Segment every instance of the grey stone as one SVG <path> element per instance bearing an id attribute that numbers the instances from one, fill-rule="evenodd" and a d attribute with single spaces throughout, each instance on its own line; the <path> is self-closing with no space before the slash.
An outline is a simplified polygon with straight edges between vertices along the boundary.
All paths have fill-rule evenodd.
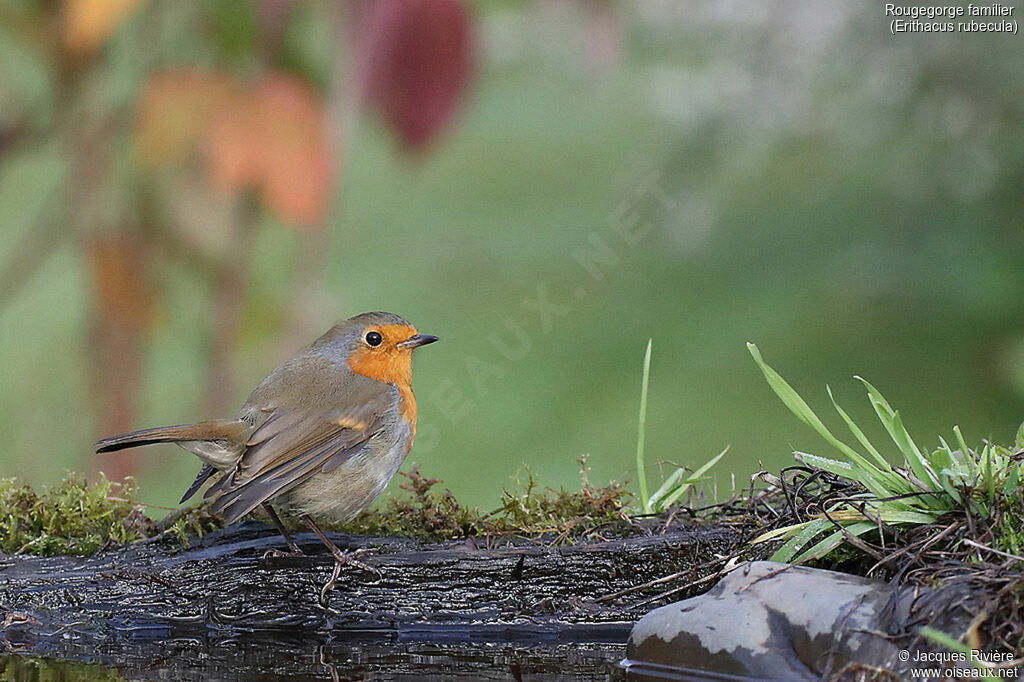
<path id="1" fill-rule="evenodd" d="M 885 583 L 846 574 L 770 562 L 753 562 L 734 569 L 706 594 L 655 609 L 643 617 L 631 631 L 625 665 L 635 679 L 685 679 L 684 672 L 706 671 L 725 677 L 708 676 L 703 679 L 762 679 L 817 680 L 837 673 L 850 664 L 864 664 L 876 668 L 898 671 L 907 665 L 900 660 L 901 646 L 887 635 L 893 623 L 905 623 L 917 594 L 911 589 L 900 590 Z"/>

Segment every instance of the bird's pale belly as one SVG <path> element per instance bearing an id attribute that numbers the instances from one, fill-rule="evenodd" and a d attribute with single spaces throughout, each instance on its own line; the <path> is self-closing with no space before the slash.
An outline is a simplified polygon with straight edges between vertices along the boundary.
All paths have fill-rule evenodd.
<path id="1" fill-rule="evenodd" d="M 384 490 L 403 463 L 408 448 L 405 443 L 371 442 L 367 448 L 330 472 L 317 474 L 287 495 L 289 506 L 300 513 L 331 518 L 340 521 L 351 520 L 370 505 Z"/>

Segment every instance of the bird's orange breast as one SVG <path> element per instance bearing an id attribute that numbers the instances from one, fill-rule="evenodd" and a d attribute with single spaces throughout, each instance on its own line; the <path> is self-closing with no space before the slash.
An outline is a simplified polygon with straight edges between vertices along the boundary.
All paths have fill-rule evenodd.
<path id="1" fill-rule="evenodd" d="M 412 349 L 398 347 L 396 344 L 409 338 L 418 332 L 412 325 L 382 325 L 376 328 L 384 339 L 382 347 L 375 348 L 362 346 L 353 351 L 348 360 L 349 367 L 353 372 L 381 382 L 393 384 L 399 389 L 400 397 L 399 409 L 404 420 L 410 424 L 413 438 L 415 437 L 417 410 L 416 400 L 411 387 L 412 375 Z M 413 444 L 411 437 L 409 447 Z"/>
<path id="2" fill-rule="evenodd" d="M 409 441 L 406 447 L 406 455 L 411 449 L 416 436 L 417 414 L 417 405 L 415 396 L 410 385 L 398 385 L 401 403 L 400 408 L 400 412 L 403 418 L 410 426 L 410 436 Z"/>

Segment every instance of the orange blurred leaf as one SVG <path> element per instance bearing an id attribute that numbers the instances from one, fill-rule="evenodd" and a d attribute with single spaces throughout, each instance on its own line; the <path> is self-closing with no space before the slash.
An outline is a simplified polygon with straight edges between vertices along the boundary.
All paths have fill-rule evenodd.
<path id="1" fill-rule="evenodd" d="M 158 74 L 150 78 L 141 96 L 136 117 L 136 133 L 140 156 L 144 162 L 152 166 L 179 162 L 183 155 L 195 149 L 198 142 L 206 133 L 212 115 L 223 108 L 232 94 L 234 86 L 224 75 L 198 70 L 178 70 Z"/>
<path id="2" fill-rule="evenodd" d="M 473 68 L 473 53 L 471 35 L 471 17 L 466 3 L 461 0 L 371 0 L 355 23 L 365 68 L 364 76 L 367 95 L 406 147 L 416 149 L 424 148 L 450 123 L 464 99 Z"/>
<path id="3" fill-rule="evenodd" d="M 239 91 L 224 102 L 208 123 L 205 135 L 205 152 L 210 179 L 217 188 L 230 193 L 237 193 L 259 184 L 262 176 L 262 146 L 264 142 L 261 130 L 258 108 L 250 93 Z"/>
<path id="4" fill-rule="evenodd" d="M 264 140 L 262 196 L 269 207 L 285 217 L 301 225 L 315 226 L 320 224 L 329 206 L 329 197 L 333 182 L 333 168 L 329 151 L 325 114 L 322 102 L 310 89 L 295 79 L 278 75 L 266 79 L 257 91 Z"/>
<path id="5" fill-rule="evenodd" d="M 328 208 L 333 173 L 329 158 L 324 150 L 304 149 L 286 150 L 277 156 L 264 181 L 262 196 L 269 207 L 285 218 L 307 228 L 320 228 Z"/>
<path id="6" fill-rule="evenodd" d="M 281 73 L 273 73 L 253 85 L 243 86 L 220 74 L 195 70 L 172 71 L 152 78 L 140 99 L 136 129 L 140 158 L 151 166 L 181 162 L 192 151 L 202 148 L 211 185 L 231 195 L 255 189 L 267 207 L 288 221 L 303 226 L 320 227 L 327 212 L 334 177 L 323 100 L 299 78 Z"/>
<path id="7" fill-rule="evenodd" d="M 63 20 L 62 29 L 64 45 L 69 52 L 80 54 L 89 54 L 104 44 L 124 21 L 140 4 L 140 0 L 65 0 L 63 7 Z"/>
<path id="8" fill-rule="evenodd" d="M 298 79 L 284 74 L 274 74 L 261 81 L 255 89 L 241 93 L 225 106 L 210 127 L 207 142 L 207 152 L 212 182 L 225 190 L 235 192 L 248 188 L 258 189 L 265 204 L 287 220 L 305 226 L 319 226 L 327 210 L 333 178 L 323 105 L 318 96 Z"/>

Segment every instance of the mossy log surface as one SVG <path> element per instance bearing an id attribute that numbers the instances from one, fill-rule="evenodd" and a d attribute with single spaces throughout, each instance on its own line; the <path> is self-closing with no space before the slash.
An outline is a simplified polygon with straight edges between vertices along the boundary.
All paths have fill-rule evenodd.
<path id="1" fill-rule="evenodd" d="M 554 652 L 568 644 L 600 647 L 624 643 L 632 623 L 651 607 L 632 606 L 664 585 L 631 594 L 627 601 L 600 598 L 698 564 L 735 549 L 742 539 L 739 531 L 717 527 L 675 528 L 664 533 L 556 546 L 508 537 L 432 543 L 400 538 L 371 538 L 334 533 L 330 537 L 344 550 L 372 548 L 359 559 L 381 571 L 381 578 L 354 568 L 344 569 L 326 609 L 318 600 L 319 588 L 330 574 L 334 561 L 311 533 L 295 536 L 306 557 L 264 557 L 268 550 L 285 548 L 275 530 L 251 520 L 210 534 L 181 551 L 169 541 L 147 541 L 85 557 L 0 556 L 0 606 L 4 618 L 0 638 L 9 651 L 133 667 L 173 654 L 167 647 L 208 649 L 213 643 L 258 641 L 290 651 L 298 640 L 303 655 L 348 642 L 416 642 L 442 646 L 488 642 L 530 646 L 537 643 Z"/>

